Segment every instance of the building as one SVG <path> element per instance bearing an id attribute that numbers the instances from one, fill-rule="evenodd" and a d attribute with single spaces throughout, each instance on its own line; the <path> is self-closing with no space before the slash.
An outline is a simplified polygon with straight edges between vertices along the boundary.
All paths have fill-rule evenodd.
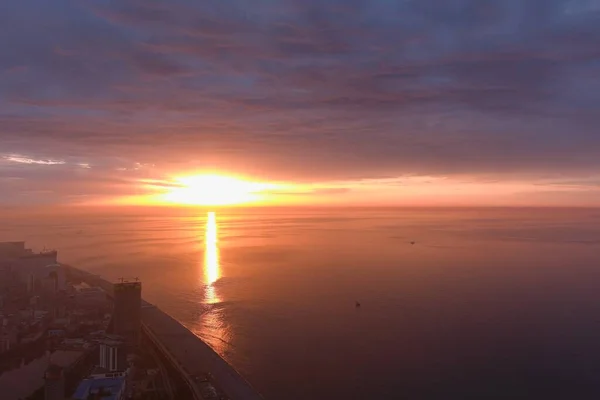
<path id="1" fill-rule="evenodd" d="M 18 332 L 16 328 L 2 327 L 0 331 L 0 354 L 4 352 L 9 351 L 10 349 L 18 344 Z"/>
<path id="2" fill-rule="evenodd" d="M 124 376 L 118 376 L 106 377 L 93 377 L 82 380 L 71 398 L 74 400 L 86 400 L 90 399 L 101 400 L 121 400 L 125 399 L 126 380 Z"/>
<path id="3" fill-rule="evenodd" d="M 4 332 L 0 333 L 0 354 L 10 350 L 13 345 L 13 342 L 8 334 L 8 333 Z"/>
<path id="4" fill-rule="evenodd" d="M 5 259 L 16 258 L 20 256 L 27 251 L 25 246 L 25 242 L 16 241 L 18 242 L 0 242 L 0 259 Z"/>
<path id="5" fill-rule="evenodd" d="M 66 289 L 66 279 L 64 267 L 57 263 L 57 252 L 53 252 L 32 254 L 24 256 L 15 261 L 16 269 L 22 280 L 26 283 L 28 293 L 55 293 Z"/>
<path id="6" fill-rule="evenodd" d="M 141 282 L 122 282 L 114 284 L 114 305 L 112 327 L 112 333 L 120 336 L 124 338 L 125 344 L 129 347 L 136 347 L 139 343 L 141 324 L 141 291 L 142 289 Z"/>
<path id="7" fill-rule="evenodd" d="M 26 285 L 28 293 L 48 292 L 53 293 L 66 289 L 66 277 L 64 269 L 57 261 L 57 251 L 51 250 L 47 250 L 37 253 L 25 247 L 25 242 L 0 242 L 0 266 L 4 276 L 8 276 L 13 273 L 17 275 L 21 282 Z"/>
<path id="8" fill-rule="evenodd" d="M 18 344 L 18 324 L 19 318 L 13 315 L 9 316 L 4 316 L 0 314 L 0 353 L 6 352 Z"/>
<path id="9" fill-rule="evenodd" d="M 44 375 L 44 400 L 65 400 L 65 381 L 64 372 L 63 368 L 57 365 L 50 364 L 47 369 Z"/>
<path id="10" fill-rule="evenodd" d="M 122 341 L 121 341 L 114 337 L 108 336 L 99 343 L 99 366 L 107 371 L 113 372 L 126 370 L 127 366 L 127 354 Z"/>
<path id="11" fill-rule="evenodd" d="M 81 286 L 77 286 L 75 289 L 74 299 L 78 306 L 81 307 L 104 308 L 104 306 L 108 304 L 108 297 L 106 292 L 102 288 L 98 287 Z"/>

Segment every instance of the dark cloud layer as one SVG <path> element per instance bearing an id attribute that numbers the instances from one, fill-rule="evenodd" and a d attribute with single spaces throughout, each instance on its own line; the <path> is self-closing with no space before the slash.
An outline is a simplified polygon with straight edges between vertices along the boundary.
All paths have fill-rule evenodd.
<path id="1" fill-rule="evenodd" d="M 600 167 L 600 3 L 593 0 L 349 0 L 165 1 L 124 0 L 70 1 L 19 0 L 0 4 L 0 154 L 23 154 L 32 157 L 79 160 L 104 170 L 91 178 L 137 163 L 152 163 L 165 170 L 211 167 L 252 174 L 271 179 L 314 180 L 395 176 L 405 174 L 548 176 L 557 174 L 584 175 Z M 36 166 L 60 182 L 78 177 L 66 167 L 50 169 Z M 11 166 L 11 177 L 20 177 L 29 166 Z"/>

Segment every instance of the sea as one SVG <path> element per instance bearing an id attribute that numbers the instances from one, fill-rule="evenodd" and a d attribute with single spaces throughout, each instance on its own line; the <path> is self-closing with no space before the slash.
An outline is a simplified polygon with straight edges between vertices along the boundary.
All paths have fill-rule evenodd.
<path id="1" fill-rule="evenodd" d="M 143 297 L 180 321 L 232 364 L 267 400 L 324 399 L 582 399 L 600 397 L 600 209 L 539 208 L 162 208 L 60 209 L 50 212 L 0 212 L 0 240 L 25 240 L 34 250 L 57 249 L 60 261 L 111 279 L 139 279 L 143 286 Z"/>

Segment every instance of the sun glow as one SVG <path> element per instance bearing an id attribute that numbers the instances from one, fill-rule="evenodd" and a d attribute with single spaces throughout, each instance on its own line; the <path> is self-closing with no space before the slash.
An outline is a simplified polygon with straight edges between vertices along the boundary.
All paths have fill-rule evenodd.
<path id="1" fill-rule="evenodd" d="M 191 205 L 217 206 L 250 203 L 260 201 L 263 197 L 261 193 L 271 188 L 274 185 L 264 183 L 250 182 L 236 178 L 217 175 L 198 175 L 196 176 L 181 177 L 175 179 L 175 187 L 163 196 L 164 201 L 172 203 Z"/>

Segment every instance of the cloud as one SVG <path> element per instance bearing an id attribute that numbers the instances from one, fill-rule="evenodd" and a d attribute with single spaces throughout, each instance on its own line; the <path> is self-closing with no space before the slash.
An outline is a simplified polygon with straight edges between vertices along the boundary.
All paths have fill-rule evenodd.
<path id="1" fill-rule="evenodd" d="M 43 160 L 38 160 L 18 155 L 8 155 L 2 157 L 5 161 L 15 163 L 29 164 L 48 165 L 61 165 L 66 163 L 61 160 L 49 160 L 51 159 Z"/>
<path id="2" fill-rule="evenodd" d="M 39 161 L 62 160 L 83 170 L 133 172 L 136 164 L 153 164 L 165 174 L 206 168 L 242 173 L 267 179 L 312 182 L 415 175 L 439 176 L 466 175 L 536 179 L 563 174 L 575 178 L 600 166 L 597 106 L 600 102 L 600 14 L 592 2 L 557 0 L 410 0 L 398 1 L 376 0 L 305 0 L 255 1 L 251 8 L 239 1 L 148 1 L 134 0 L 87 2 L 25 0 L 3 4 L 0 14 L 0 152 Z"/>
<path id="3" fill-rule="evenodd" d="M 300 187 L 286 188 L 271 190 L 261 191 L 261 193 L 271 196 L 301 196 L 330 195 L 336 195 L 348 193 L 352 190 L 350 188 L 336 187 L 307 188 L 301 187 L 303 186 L 298 186 Z"/>

